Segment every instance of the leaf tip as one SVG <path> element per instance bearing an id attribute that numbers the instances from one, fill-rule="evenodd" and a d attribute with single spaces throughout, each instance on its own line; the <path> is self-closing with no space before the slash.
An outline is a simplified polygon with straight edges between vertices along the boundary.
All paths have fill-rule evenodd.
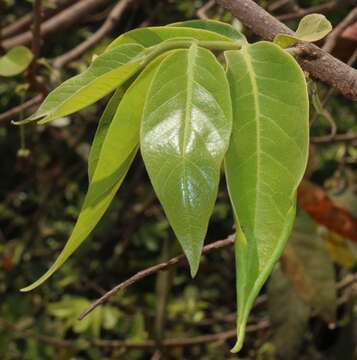
<path id="1" fill-rule="evenodd" d="M 23 292 L 28 292 L 32 290 L 33 290 L 34 287 L 31 285 L 28 286 L 23 288 L 22 288 L 18 291 Z"/>
<path id="2" fill-rule="evenodd" d="M 237 340 L 234 346 L 231 350 L 232 353 L 238 353 L 242 348 L 244 343 L 245 335 L 245 331 L 246 323 L 244 322 L 242 323 L 237 325 Z"/>
<path id="3" fill-rule="evenodd" d="M 199 257 L 197 261 L 197 259 L 194 259 L 190 258 L 192 259 L 188 259 L 190 270 L 191 277 L 194 278 L 197 274 L 199 267 L 200 261 Z"/>
<path id="4" fill-rule="evenodd" d="M 21 120 L 12 120 L 11 123 L 12 124 L 17 126 L 22 125 L 23 125 L 36 121 L 39 123 L 41 122 L 38 120 L 42 120 L 47 117 L 47 114 L 37 114 L 39 115 L 34 114 L 29 117 L 25 119 Z"/>

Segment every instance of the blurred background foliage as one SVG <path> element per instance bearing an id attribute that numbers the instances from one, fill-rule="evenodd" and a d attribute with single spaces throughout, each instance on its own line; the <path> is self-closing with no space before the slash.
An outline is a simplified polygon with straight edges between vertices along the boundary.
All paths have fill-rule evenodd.
<path id="1" fill-rule="evenodd" d="M 82 321 L 77 320 L 78 315 L 94 300 L 112 287 L 141 270 L 179 253 L 179 249 L 172 245 L 175 240 L 146 175 L 141 159 L 137 159 L 115 201 L 98 227 L 76 254 L 46 283 L 31 293 L 21 294 L 18 289 L 38 278 L 51 264 L 67 239 L 77 216 L 87 188 L 87 157 L 98 119 L 105 105 L 105 100 L 69 118 L 61 119 L 46 126 L 13 127 L 8 120 L 0 122 L 1 177 L 0 181 L 0 357 L 5 360 L 24 359 L 239 359 L 229 351 L 234 342 L 235 306 L 234 258 L 232 248 L 228 247 L 203 257 L 198 276 L 192 281 L 185 265 L 148 277 L 114 296 Z M 357 153 L 356 140 L 316 142 L 311 144 L 311 155 L 306 177 L 307 185 L 300 189 L 301 207 L 291 240 L 280 262 L 258 300 L 251 317 L 245 347 L 239 355 L 240 359 L 357 359 L 357 311 L 356 242 L 329 227 L 342 211 L 355 227 L 357 218 L 356 183 Z M 241 28 L 240 23 L 214 3 L 201 0 L 162 0 L 156 1 L 142 1 L 128 9 L 112 33 L 76 60 L 59 69 L 54 69 L 48 60 L 65 53 L 92 35 L 106 18 L 115 1 L 110 2 L 93 13 L 84 15 L 74 26 L 46 37 L 42 44 L 37 70 L 40 81 L 50 88 L 85 69 L 94 54 L 100 53 L 108 42 L 119 34 L 141 25 L 158 25 L 203 16 L 229 22 Z M 329 135 L 332 120 L 339 134 L 357 133 L 356 104 L 331 91 L 324 84 L 316 83 L 312 88 L 312 96 L 328 100 L 323 108 L 328 114 L 311 108 L 312 137 Z M 38 94 L 26 72 L 12 77 L 0 77 L 0 115 Z M 221 187 L 206 243 L 225 238 L 234 231 L 227 193 Z M 32 12 L 33 0 L 2 0 L 0 4 L 0 27 L 5 28 Z M 297 6 L 308 8 L 325 4 L 325 0 L 269 1 L 258 2 L 276 16 L 297 11 Z M 333 54 L 347 62 L 356 47 L 356 41 L 340 38 Z M 352 8 L 348 3 L 330 9 L 326 15 L 333 24 L 339 23 Z M 165 346 L 159 356 L 152 339 L 171 341 L 171 346 Z M 43 1 L 45 11 L 55 11 L 60 1 Z M 254 35 L 243 29 L 251 41 L 257 40 Z M 286 22 L 294 29 L 298 18 Z M 25 116 L 21 111 L 11 121 Z"/>

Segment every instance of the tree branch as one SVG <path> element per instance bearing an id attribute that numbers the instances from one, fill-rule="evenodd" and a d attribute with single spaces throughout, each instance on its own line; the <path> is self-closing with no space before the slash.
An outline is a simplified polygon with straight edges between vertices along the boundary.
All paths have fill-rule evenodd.
<path id="1" fill-rule="evenodd" d="M 319 79 L 340 91 L 345 96 L 353 100 L 357 100 L 357 71 L 339 60 L 330 55 L 318 47 L 312 44 L 308 44 L 304 43 L 297 46 L 301 54 L 298 60 L 303 69 L 310 73 L 314 77 Z M 229 11 L 256 34 L 267 40 L 273 40 L 278 33 L 294 34 L 294 32 L 259 6 L 253 0 L 218 0 L 216 1 Z"/>
<path id="2" fill-rule="evenodd" d="M 29 28 L 33 20 L 33 16 L 32 12 L 23 16 L 14 22 L 8 25 L 2 29 L 2 35 L 4 39 L 11 37 Z M 48 9 L 44 10 L 43 15 L 43 21 L 54 15 L 63 9 L 76 1 L 77 0 L 56 0 L 56 9 Z"/>
<path id="3" fill-rule="evenodd" d="M 105 5 L 111 1 L 109 0 L 82 0 L 77 2 L 51 18 L 42 24 L 42 36 L 44 37 L 58 31 L 62 31 L 67 28 L 76 23 L 87 14 Z M 15 46 L 22 45 L 26 45 L 32 42 L 32 32 L 28 31 L 24 33 L 8 39 L 4 39 L 3 46 L 5 49 L 9 49 Z"/>
<path id="4" fill-rule="evenodd" d="M 54 59 L 52 63 L 54 67 L 58 68 L 62 67 L 69 62 L 74 60 L 82 55 L 86 51 L 94 46 L 108 34 L 120 20 L 125 10 L 139 0 L 120 0 L 117 4 L 112 10 L 102 26 L 92 35 L 86 40 L 68 52 Z"/>
<path id="5" fill-rule="evenodd" d="M 307 8 L 300 8 L 296 11 L 286 14 L 278 15 L 277 18 L 281 21 L 287 21 L 297 19 L 313 13 L 325 13 L 334 9 L 338 6 L 341 1 L 335 0 L 334 0 L 326 3 L 325 3 Z"/>
<path id="6" fill-rule="evenodd" d="M 18 106 L 14 107 L 7 111 L 1 114 L 0 115 L 0 122 L 11 120 L 15 119 L 16 116 L 22 112 L 34 106 L 39 104 L 43 99 L 43 95 L 40 94 Z"/>
<path id="7" fill-rule="evenodd" d="M 357 19 L 357 7 L 356 7 L 338 24 L 328 36 L 322 49 L 327 52 L 331 52 L 334 48 L 336 44 L 338 38 L 345 29 L 346 28 Z"/>
<path id="8" fill-rule="evenodd" d="M 153 266 L 139 272 L 125 281 L 116 286 L 105 294 L 91 305 L 84 311 L 80 315 L 78 319 L 81 320 L 91 312 L 97 307 L 102 304 L 106 302 L 111 296 L 148 276 L 160 271 L 166 270 L 167 268 L 183 263 L 187 263 L 186 257 L 182 254 L 167 261 Z M 206 254 L 219 249 L 232 245 L 234 242 L 234 235 L 229 235 L 226 239 L 217 241 L 208 245 L 204 246 L 202 253 Z"/>

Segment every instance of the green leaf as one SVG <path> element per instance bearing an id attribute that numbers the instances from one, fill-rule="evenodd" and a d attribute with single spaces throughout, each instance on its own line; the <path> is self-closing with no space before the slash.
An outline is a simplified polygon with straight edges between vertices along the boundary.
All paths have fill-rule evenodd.
<path id="1" fill-rule="evenodd" d="M 145 47 L 150 47 L 158 44 L 163 41 L 178 38 L 190 38 L 203 41 L 225 41 L 231 43 L 233 42 L 231 38 L 222 35 L 215 32 L 199 29 L 181 27 L 167 26 L 161 27 L 151 27 L 134 29 L 120 36 L 116 39 L 108 46 L 107 51 L 123 44 L 139 44 Z"/>
<path id="2" fill-rule="evenodd" d="M 140 124 L 147 91 L 158 65 L 170 53 L 159 56 L 156 60 L 149 64 L 129 88 L 121 101 L 107 132 L 101 149 L 99 158 L 81 211 L 71 236 L 62 252 L 49 270 L 39 279 L 31 285 L 20 291 L 29 291 L 40 285 L 54 273 L 72 254 L 86 238 L 94 228 L 101 218 L 108 207 L 119 188 L 134 158 L 138 148 Z"/>
<path id="3" fill-rule="evenodd" d="M 187 21 L 179 22 L 172 24 L 168 25 L 168 26 L 192 28 L 197 29 L 201 29 L 220 34 L 233 40 L 237 40 L 246 42 L 245 36 L 239 31 L 229 24 L 214 20 L 189 20 Z"/>
<path id="4" fill-rule="evenodd" d="M 9 50 L 4 56 L 0 57 L 0 76 L 9 77 L 17 75 L 21 73 L 26 70 L 31 63 L 33 59 L 33 55 L 31 51 L 27 48 L 23 46 L 19 46 Z"/>
<path id="5" fill-rule="evenodd" d="M 36 113 L 29 118 L 23 121 L 15 122 L 15 124 L 21 124 L 37 120 L 42 124 L 73 113 L 83 108 L 92 104 L 111 92 L 122 84 L 141 69 L 145 58 L 143 55 L 144 48 L 137 44 L 128 44 L 113 49 L 97 57 L 86 71 L 66 81 L 49 94 Z"/>
<path id="6" fill-rule="evenodd" d="M 299 41 L 314 42 L 320 40 L 326 36 L 332 29 L 331 23 L 327 20 L 325 16 L 320 14 L 310 14 L 302 18 L 295 33 L 295 35 L 279 34 L 274 38 L 274 42 L 283 48 L 291 46 L 295 44 Z"/>
<path id="7" fill-rule="evenodd" d="M 321 14 L 310 14 L 304 17 L 303 17 L 298 26 L 296 33 L 298 39 L 310 42 L 318 41 L 327 35 L 332 29 L 331 23 L 327 20 L 325 16 Z"/>
<path id="8" fill-rule="evenodd" d="M 284 248 L 294 220 L 297 187 L 302 178 L 307 163 L 308 147 L 308 102 L 307 87 L 302 70 L 291 56 L 274 44 L 266 42 L 260 42 L 253 45 L 244 46 L 240 51 L 229 51 L 225 52 L 228 65 L 227 75 L 230 85 L 233 109 L 233 126 L 231 142 L 226 158 L 225 167 L 228 188 L 237 224 L 237 239 L 235 243 L 237 276 L 238 316 L 238 339 L 234 351 L 238 351 L 243 343 L 245 325 L 253 302 L 270 273 L 273 266 Z"/>
<path id="9" fill-rule="evenodd" d="M 88 173 L 89 181 L 91 181 L 99 159 L 104 140 L 114 116 L 116 112 L 120 102 L 124 94 L 124 90 L 122 88 L 118 88 L 112 96 L 107 105 L 98 123 L 98 125 L 91 148 L 88 160 Z"/>
<path id="10" fill-rule="evenodd" d="M 152 83 L 144 112 L 141 133 L 141 149 L 143 158 L 153 186 L 177 237 L 189 261 L 192 277 L 197 271 L 204 239 L 217 194 L 221 163 L 228 146 L 231 129 L 231 104 L 228 83 L 222 67 L 211 52 L 192 44 L 189 50 L 180 50 L 163 61 Z"/>

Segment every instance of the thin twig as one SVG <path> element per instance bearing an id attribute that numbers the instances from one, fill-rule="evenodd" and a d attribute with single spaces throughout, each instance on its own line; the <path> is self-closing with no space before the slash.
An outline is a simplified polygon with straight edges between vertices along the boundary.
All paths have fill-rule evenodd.
<path id="1" fill-rule="evenodd" d="M 183 347 L 195 345 L 204 344 L 215 342 L 224 342 L 236 336 L 236 329 L 231 329 L 220 333 L 182 338 L 173 338 L 164 340 L 161 346 L 170 348 L 179 347 Z M 42 342 L 61 348 L 76 348 L 76 343 L 73 341 L 59 339 L 45 335 L 35 333 L 31 331 L 22 329 L 0 318 L 0 326 L 8 328 L 14 333 L 15 337 L 27 338 L 29 337 Z M 135 341 L 117 340 L 107 340 L 101 339 L 99 340 L 89 341 L 88 344 L 96 347 L 113 348 L 150 349 L 155 348 L 156 344 L 154 340 L 147 340 L 139 342 Z M 246 329 L 246 333 L 252 333 L 268 329 L 270 325 L 268 320 L 263 319 L 257 323 L 247 325 Z"/>
<path id="2" fill-rule="evenodd" d="M 210 9 L 215 5 L 215 0 L 211 0 L 206 3 L 200 8 L 198 9 L 196 13 L 199 18 L 204 19 L 208 19 L 207 12 Z"/>
<path id="3" fill-rule="evenodd" d="M 36 76 L 37 65 L 37 61 L 40 55 L 41 43 L 41 33 L 42 11 L 42 0 L 35 0 L 33 7 L 33 17 L 32 40 L 32 47 L 33 59 L 31 64 L 27 71 L 27 75 L 28 81 L 31 87 L 35 89 L 43 95 L 45 96 L 47 94 L 47 90 L 43 83 L 38 80 Z"/>
<path id="4" fill-rule="evenodd" d="M 81 313 L 78 319 L 81 320 L 95 309 L 95 308 L 104 303 L 111 297 L 118 292 L 143 279 L 150 275 L 167 269 L 170 267 L 183 263 L 187 262 L 186 257 L 182 254 L 169 260 L 153 266 L 143 270 L 137 273 L 125 281 L 119 284 L 107 292 L 93 303 L 85 310 Z M 208 245 L 204 246 L 202 253 L 206 254 L 219 249 L 232 245 L 234 242 L 234 235 L 229 235 L 226 239 L 217 241 Z"/>
<path id="5" fill-rule="evenodd" d="M 328 135 L 312 137 L 310 139 L 311 143 L 318 144 L 334 143 L 343 142 L 347 143 L 348 142 L 352 142 L 356 140 L 357 140 L 357 133 L 354 133 L 350 132 L 352 133 L 340 134 L 336 134 L 332 136 Z"/>
<path id="6" fill-rule="evenodd" d="M 287 21 L 297 19 L 313 13 L 325 13 L 334 9 L 339 5 L 339 1 L 335 0 L 331 1 L 323 4 L 314 6 L 309 8 L 300 8 L 297 10 L 293 12 L 286 14 L 278 15 L 277 18 L 281 21 Z"/>
<path id="7" fill-rule="evenodd" d="M 49 35 L 65 29 L 73 25 L 78 23 L 84 16 L 101 7 L 108 4 L 111 0 L 80 0 L 75 3 L 71 6 L 62 11 L 46 21 L 42 25 L 42 36 L 45 37 Z M 21 45 L 26 45 L 31 43 L 32 39 L 32 34 L 31 30 L 26 32 L 18 35 L 4 40 L 3 45 L 4 49 L 9 49 L 16 46 Z"/>
<path id="8" fill-rule="evenodd" d="M 336 89 L 332 87 L 327 91 L 327 92 L 325 96 L 322 100 L 321 102 L 322 106 L 326 106 L 326 105 L 331 97 L 336 94 Z M 352 55 L 349 59 L 347 63 L 349 66 L 353 66 L 357 59 L 357 50 L 356 48 L 354 52 Z M 310 124 L 311 123 L 312 125 L 316 120 L 318 115 L 319 115 L 316 111 L 312 116 Z"/>
<path id="9" fill-rule="evenodd" d="M 7 38 L 12 37 L 18 34 L 23 31 L 27 30 L 33 21 L 33 12 L 23 16 L 14 22 L 13 22 L 5 27 L 2 32 L 3 39 Z M 56 6 L 55 8 L 45 9 L 43 12 L 43 20 L 46 20 L 76 1 L 78 0 L 57 0 L 55 4 Z"/>
<path id="10" fill-rule="evenodd" d="M 337 41 L 339 37 L 346 28 L 357 19 L 357 7 L 355 7 L 334 29 L 328 36 L 322 49 L 327 52 L 331 52 L 335 47 Z"/>
<path id="11" fill-rule="evenodd" d="M 56 58 L 52 61 L 53 66 L 57 68 L 61 68 L 67 63 L 76 59 L 89 49 L 98 44 L 115 26 L 120 20 L 125 10 L 139 0 L 120 0 L 117 4 L 112 10 L 104 23 L 96 32 L 83 42 L 76 47 L 72 49 L 68 52 Z"/>
<path id="12" fill-rule="evenodd" d="M 225 341 L 236 337 L 237 333 L 237 329 L 232 329 L 227 331 L 215 334 L 204 335 L 200 336 L 184 338 L 179 338 L 167 339 L 163 341 L 162 346 L 171 348 L 176 347 L 183 347 L 209 343 L 216 342 L 225 342 Z M 109 348 L 115 348 L 119 347 L 134 348 L 154 348 L 156 345 L 154 340 L 148 340 L 140 343 L 136 342 L 123 341 L 119 340 L 98 340 L 93 342 L 94 345 Z M 247 325 L 246 329 L 246 333 L 250 333 L 265 330 L 269 328 L 270 324 L 268 320 L 262 320 L 256 324 Z"/>
<path id="13" fill-rule="evenodd" d="M 18 106 L 12 108 L 5 112 L 1 114 L 0 115 L 0 122 L 12 120 L 16 120 L 15 119 L 16 116 L 34 106 L 39 104 L 43 99 L 43 95 L 40 94 Z"/>

